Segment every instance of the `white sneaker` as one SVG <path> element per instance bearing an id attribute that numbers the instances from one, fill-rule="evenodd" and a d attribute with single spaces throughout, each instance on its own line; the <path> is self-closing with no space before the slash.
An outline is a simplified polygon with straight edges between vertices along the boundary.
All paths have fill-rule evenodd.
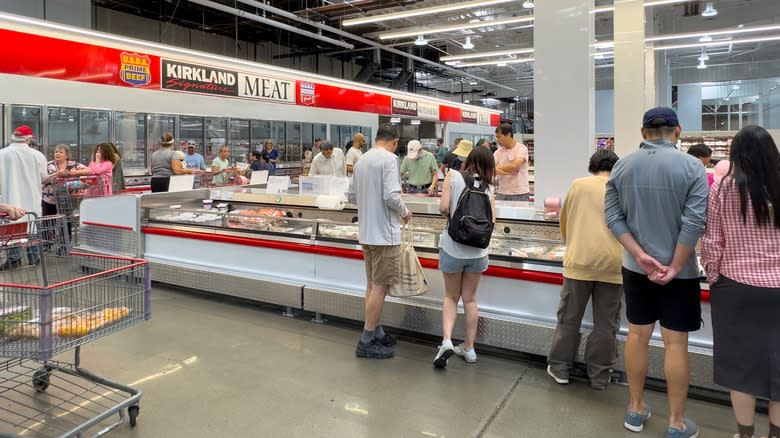
<path id="1" fill-rule="evenodd" d="M 454 349 L 451 340 L 443 341 L 442 345 L 438 347 L 438 351 L 433 363 L 436 368 L 446 368 L 448 360 L 454 353 Z"/>
<path id="2" fill-rule="evenodd" d="M 549 365 L 548 364 L 547 371 L 548 375 L 552 377 L 555 381 L 557 383 L 562 385 L 569 384 L 569 379 L 563 379 L 556 376 Z"/>
<path id="3" fill-rule="evenodd" d="M 454 347 L 454 353 L 459 356 L 463 358 L 467 363 L 473 363 L 477 361 L 477 356 L 474 349 L 466 350 L 463 344 L 460 344 Z"/>

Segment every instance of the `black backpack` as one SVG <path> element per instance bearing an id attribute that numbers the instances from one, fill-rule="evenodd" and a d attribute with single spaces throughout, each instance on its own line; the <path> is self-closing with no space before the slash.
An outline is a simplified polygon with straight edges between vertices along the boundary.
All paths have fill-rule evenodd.
<path id="1" fill-rule="evenodd" d="M 490 198 L 486 191 L 488 185 L 484 181 L 480 181 L 479 187 L 474 187 L 474 179 L 460 171 L 465 183 L 465 187 L 460 196 L 455 210 L 451 213 L 448 223 L 448 233 L 454 241 L 465 245 L 484 249 L 488 248 L 494 227 Z"/>

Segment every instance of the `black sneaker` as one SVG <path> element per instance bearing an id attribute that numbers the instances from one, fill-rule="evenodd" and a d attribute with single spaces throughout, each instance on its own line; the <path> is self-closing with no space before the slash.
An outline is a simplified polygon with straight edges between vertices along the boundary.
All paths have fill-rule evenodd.
<path id="1" fill-rule="evenodd" d="M 396 337 L 389 334 L 390 333 L 385 333 L 384 337 L 379 338 L 375 338 L 377 342 L 386 347 L 391 347 L 395 346 L 397 342 L 397 338 Z"/>
<path id="2" fill-rule="evenodd" d="M 366 345 L 361 341 L 358 342 L 355 353 L 357 358 L 369 358 L 384 359 L 393 357 L 394 353 L 392 348 L 383 345 L 375 339 Z"/>

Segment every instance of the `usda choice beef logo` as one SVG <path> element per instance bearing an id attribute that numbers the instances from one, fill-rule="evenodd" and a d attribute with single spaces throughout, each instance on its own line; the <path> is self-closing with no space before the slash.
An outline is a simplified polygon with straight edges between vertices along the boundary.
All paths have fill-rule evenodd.
<path id="1" fill-rule="evenodd" d="M 230 71 L 197 65 L 162 59 L 162 76 L 161 87 L 165 89 L 189 92 L 228 96 L 238 96 L 238 76 L 237 72 Z"/>

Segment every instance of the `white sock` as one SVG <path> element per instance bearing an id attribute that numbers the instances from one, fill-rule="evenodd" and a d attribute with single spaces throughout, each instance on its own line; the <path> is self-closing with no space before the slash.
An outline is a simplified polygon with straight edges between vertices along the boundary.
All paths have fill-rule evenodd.
<path id="1" fill-rule="evenodd" d="M 449 339 L 445 340 L 443 340 L 441 346 L 447 348 L 454 348 L 451 340 Z"/>

